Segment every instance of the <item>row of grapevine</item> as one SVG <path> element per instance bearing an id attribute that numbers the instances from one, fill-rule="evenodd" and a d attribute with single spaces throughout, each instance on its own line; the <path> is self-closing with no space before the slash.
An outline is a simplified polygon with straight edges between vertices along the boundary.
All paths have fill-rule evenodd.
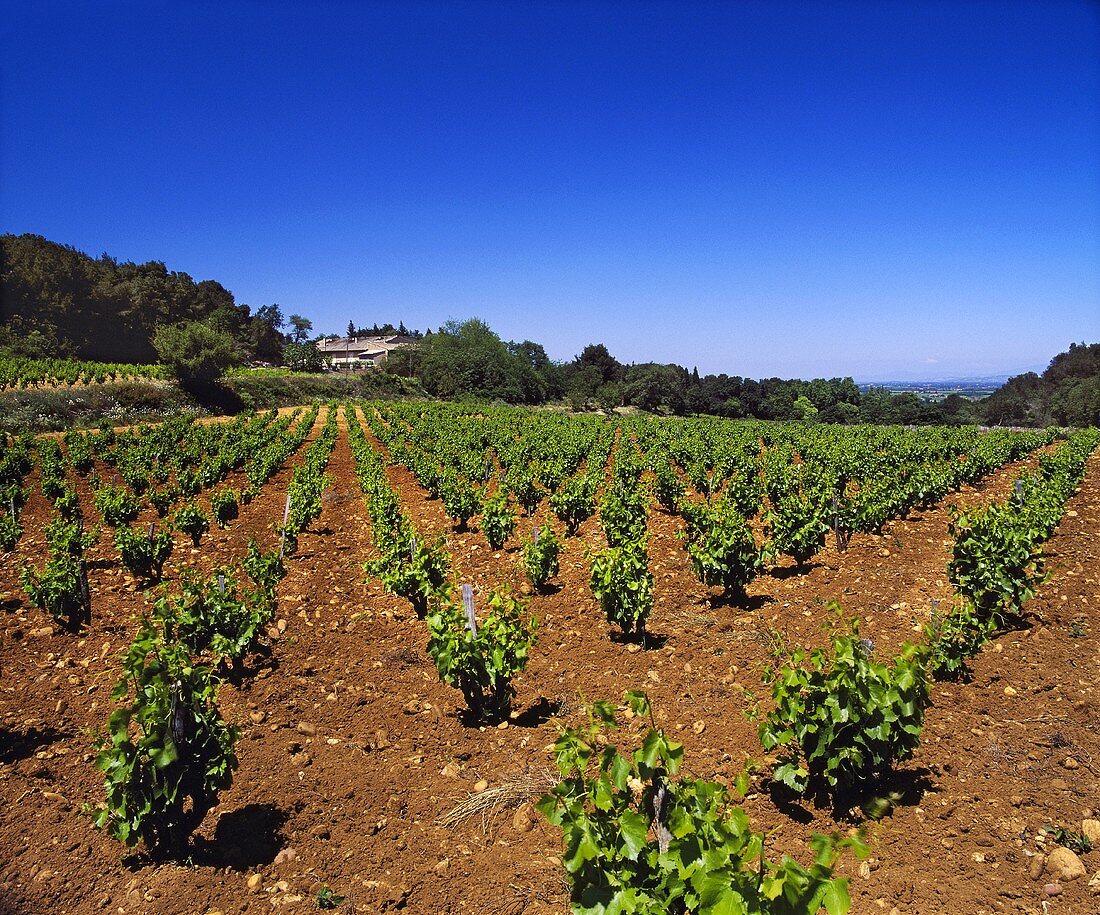
<path id="1" fill-rule="evenodd" d="M 84 552 L 98 540 L 97 534 L 84 531 L 84 520 L 76 489 L 67 478 L 67 466 L 62 450 L 55 439 L 43 439 L 37 444 L 42 494 L 53 503 L 53 512 L 45 530 L 48 555 L 42 567 L 26 564 L 22 568 L 20 582 L 31 603 L 50 615 L 57 624 L 74 631 L 90 621 L 92 607 Z"/>
<path id="2" fill-rule="evenodd" d="M 4 434 L 0 436 L 0 551 L 7 552 L 14 550 L 22 534 L 20 515 L 28 497 L 28 491 L 23 482 L 34 466 L 35 439 L 28 435 L 15 437 Z"/>
<path id="3" fill-rule="evenodd" d="M 427 619 L 429 638 L 427 649 L 442 681 L 460 690 L 472 714 L 478 719 L 497 720 L 507 716 L 514 691 L 512 681 L 526 666 L 529 651 L 537 639 L 537 620 L 526 612 L 525 604 L 506 588 L 492 590 L 486 600 L 487 613 L 479 622 L 474 611 L 472 588 L 457 589 L 450 580 L 450 559 L 442 537 L 433 543 L 425 543 L 406 514 L 385 475 L 385 464 L 362 430 L 356 410 L 347 410 L 349 436 L 360 484 L 367 499 L 373 537 L 380 557 L 367 563 L 366 573 L 379 577 L 388 591 L 408 599 L 419 616 Z"/>
<path id="4" fill-rule="evenodd" d="M 267 480 L 308 433 L 316 413 L 314 409 L 297 428 L 289 429 L 294 416 L 271 423 L 274 414 L 239 418 L 216 432 L 185 420 L 118 434 L 108 430 L 70 435 L 64 451 L 56 439 L 43 437 L 37 447 L 41 493 L 53 503 L 52 517 L 45 527 L 47 557 L 44 565 L 23 562 L 21 583 L 30 600 L 63 627 L 75 631 L 91 620 L 92 596 L 88 581 L 86 552 L 101 540 L 99 527 L 86 527 L 75 482 L 69 475 L 70 469 L 86 476 L 104 526 L 113 529 L 113 546 L 123 567 L 146 583 L 159 582 L 174 548 L 174 530 L 189 535 L 196 547 L 210 526 L 210 516 L 192 499 L 179 507 L 164 525 L 133 526 L 143 507 L 143 500 L 126 483 L 106 484 L 94 465 L 98 456 L 104 468 L 122 469 L 162 517 L 184 490 L 178 485 L 180 478 L 217 482 L 235 467 L 262 459 L 264 472 L 255 479 Z M 210 503 L 215 517 L 223 525 L 236 514 L 237 498 L 246 501 L 259 488 L 255 485 L 239 495 L 234 489 L 213 492 Z M 172 500 L 158 501 L 155 494 L 170 487 L 150 488 L 150 480 L 168 481 L 174 493 Z M 25 469 L 28 457 L 17 463 L 12 449 L 11 466 Z M 215 473 L 203 473 L 206 467 L 214 467 Z M 226 461 L 227 452 L 236 456 Z"/>
<path id="5" fill-rule="evenodd" d="M 461 532 L 473 517 L 489 509 L 490 519 L 501 518 L 507 504 L 514 500 L 528 516 L 534 513 L 545 496 L 565 486 L 570 490 L 560 503 L 562 515 L 571 516 L 584 511 L 576 504 L 593 495 L 591 474 L 581 474 L 580 467 L 592 450 L 610 446 L 611 430 L 603 423 L 588 421 L 579 424 L 560 417 L 542 417 L 526 421 L 515 416 L 521 411 L 497 411 L 473 417 L 452 412 L 389 405 L 372 409 L 371 430 L 387 447 L 394 461 L 407 467 L 431 498 L 438 498 Z M 489 529 L 502 530 L 496 521 L 490 520 Z M 491 543 L 501 543 L 496 534 Z"/>
<path id="6" fill-rule="evenodd" d="M 91 810 L 94 824 L 131 847 L 143 841 L 154 857 L 186 858 L 190 835 L 233 778 L 238 729 L 223 719 L 217 707 L 218 684 L 228 674 L 247 676 L 246 659 L 271 652 L 269 633 L 277 610 L 277 586 L 287 570 L 278 549 L 264 553 L 253 538 L 241 562 L 220 565 L 209 572 L 186 566 L 159 588 L 139 618 L 135 637 L 121 659 L 122 675 L 111 696 L 118 704 L 99 739 L 95 765 L 104 775 L 106 802 Z M 178 486 L 180 475 L 200 483 L 189 495 L 223 480 L 230 471 L 261 468 L 252 478 L 258 490 L 308 434 L 318 412 L 313 409 L 295 429 L 292 418 L 244 417 L 213 430 L 183 421 L 118 434 L 108 431 L 68 436 L 64 451 L 58 439 L 42 438 L 36 448 L 43 495 L 54 504 L 45 531 L 47 553 L 44 565 L 24 564 L 21 581 L 29 599 L 66 628 L 76 630 L 90 621 L 91 602 L 85 556 L 99 538 L 98 530 L 86 530 L 74 474 L 84 474 L 102 523 L 115 529 L 115 544 L 124 565 L 144 578 L 159 580 L 173 541 L 169 528 L 148 532 L 131 526 L 157 483 Z M 306 454 L 291 483 L 294 510 L 288 526 L 296 533 L 319 509 L 317 478 L 322 477 L 337 431 L 335 409 L 320 436 Z M 0 464 L 9 482 L 21 482 L 33 465 L 29 443 L 4 440 Z M 174 514 L 172 528 L 187 529 L 179 519 L 186 506 Z M 103 475 L 117 471 L 115 483 L 104 482 Z M 216 491 L 210 501 L 219 516 Z"/>
<path id="7" fill-rule="evenodd" d="M 167 433 L 158 429 L 117 439 L 101 456 L 105 463 L 118 469 L 129 485 L 104 485 L 101 478 L 93 472 L 87 475 L 105 524 L 116 529 L 116 544 L 125 564 L 133 573 L 156 579 L 171 550 L 171 537 L 166 529 L 157 534 L 153 525 L 146 531 L 129 527 L 142 509 L 141 493 L 160 518 L 168 518 L 169 526 L 190 536 L 197 547 L 213 521 L 223 527 L 238 516 L 240 506 L 248 504 L 309 434 L 318 413 L 316 408 L 277 419 L 273 413 L 241 418 L 220 426 L 191 424 Z M 241 471 L 250 484 L 240 489 L 225 487 L 211 491 L 209 514 L 194 499 L 201 492 L 220 483 L 233 471 Z"/>
<path id="8" fill-rule="evenodd" d="M 1014 493 L 1008 499 L 954 514 L 949 528 L 953 542 L 948 574 L 958 596 L 950 611 L 935 614 L 929 633 L 936 648 L 934 667 L 938 676 L 955 677 L 966 675 L 967 659 L 978 651 L 997 630 L 1020 622 L 1025 603 L 1031 598 L 1037 585 L 1045 579 L 1044 542 L 1052 535 L 1062 517 L 1066 502 L 1079 485 L 1088 459 L 1100 441 L 1100 430 L 1090 429 L 1075 432 L 1057 448 L 1041 456 L 1037 471 L 1022 475 L 1016 482 Z"/>
<path id="9" fill-rule="evenodd" d="M 95 766 L 104 774 L 105 802 L 92 811 L 94 824 L 130 847 L 143 843 L 155 858 L 186 859 L 191 834 L 232 781 L 237 765 L 238 728 L 224 719 L 217 704 L 219 685 L 226 674 L 247 675 L 246 659 L 271 654 L 273 642 L 267 637 L 277 614 L 277 586 L 287 572 L 280 549 L 263 552 L 254 538 L 249 540 L 244 559 L 203 572 L 193 567 L 181 567 L 175 580 L 162 585 L 148 612 L 141 614 L 134 639 L 121 658 L 122 675 L 111 696 L 119 705 L 110 716 L 106 733 L 99 740 Z M 180 430 L 113 442 L 109 465 L 140 466 L 140 461 L 170 441 L 184 458 L 165 461 L 175 473 L 158 481 L 178 486 L 181 476 L 214 486 L 233 470 L 242 470 L 252 482 L 241 494 L 251 499 L 309 434 L 317 415 L 317 409 L 276 420 L 274 414 L 247 418 L 212 431 L 196 425 L 180 436 Z M 119 521 L 114 535 L 123 561 L 133 572 L 158 579 L 172 540 L 168 529 L 156 534 L 130 528 L 129 507 L 119 515 L 110 514 L 132 491 L 101 485 L 95 494 L 105 521 Z M 294 473 L 295 524 L 309 523 L 315 477 L 322 476 L 336 433 L 335 410 L 331 410 L 325 428 Z M 192 534 L 196 544 L 207 521 L 192 501 L 174 513 L 173 526 Z M 228 520 L 220 490 L 211 493 L 212 512 L 223 523 Z M 198 519 L 180 518 L 188 509 L 196 512 Z"/>
<path id="10" fill-rule="evenodd" d="M 595 553 L 591 561 L 590 587 L 609 623 L 618 626 L 625 635 L 644 638 L 647 621 L 653 606 L 653 576 L 649 569 L 647 519 L 650 496 L 648 489 L 641 481 L 643 467 L 633 442 L 626 436 L 620 436 L 613 457 L 610 480 L 599 506 L 600 525 L 608 545 L 606 549 Z"/>
<path id="11" fill-rule="evenodd" d="M 765 562 L 785 553 L 803 566 L 824 546 L 829 530 L 836 531 L 838 549 L 844 549 L 853 532 L 877 533 L 888 520 L 905 517 L 910 509 L 931 507 L 953 489 L 977 480 L 991 470 L 1053 440 L 1054 430 L 1030 433 L 995 432 L 982 435 L 973 430 L 922 430 L 928 440 L 921 442 L 904 429 L 878 429 L 859 439 L 848 429 L 754 425 L 766 447 L 757 452 L 751 443 L 716 432 L 723 443 L 719 473 L 709 469 L 719 465 L 713 452 L 689 448 L 682 439 L 690 436 L 674 425 L 661 426 L 658 433 L 646 427 L 654 421 L 634 421 L 648 447 L 648 463 L 653 471 L 658 499 L 664 508 L 684 516 L 693 564 L 703 583 L 722 586 L 725 597 L 737 596 Z M 686 459 L 697 489 L 707 500 L 702 504 L 690 498 L 672 455 Z M 763 509 L 764 543 L 758 548 L 747 522 Z"/>
<path id="12" fill-rule="evenodd" d="M 439 499 L 461 533 L 480 512 L 482 532 L 495 550 L 516 530 L 512 499 L 530 515 L 548 494 L 550 508 L 571 534 L 592 513 L 605 483 L 606 452 L 618 434 L 617 470 L 601 499 L 601 518 L 610 517 L 609 551 L 596 556 L 594 577 L 603 605 L 624 585 L 627 566 L 633 566 L 630 581 L 645 603 L 646 588 L 638 550 L 618 544 L 613 515 L 631 498 L 623 483 L 633 468 L 652 471 L 656 497 L 663 507 L 684 517 L 685 549 L 700 582 L 721 589 L 725 601 L 744 600 L 746 586 L 769 564 L 786 554 L 803 566 L 821 550 L 831 529 L 842 549 L 854 531 L 877 532 L 887 520 L 939 501 L 946 493 L 1053 439 L 1055 430 L 1025 433 L 950 428 L 919 431 L 873 427 L 855 429 L 725 422 L 718 420 L 663 421 L 637 417 L 598 427 L 586 438 L 562 434 L 561 419 L 503 410 L 464 411 L 460 408 L 405 404 L 378 406 L 368 411 L 368 421 L 395 461 L 409 468 L 430 497 Z M 552 484 L 558 473 L 545 474 L 545 466 L 578 467 L 586 466 Z M 644 631 L 644 621 L 636 612 L 628 631 Z M 759 515 L 762 540 L 749 522 Z M 622 538 L 637 547 L 640 537 Z M 564 455 L 555 464 L 546 454 Z"/>
<path id="13" fill-rule="evenodd" d="M 325 423 L 319 436 L 306 450 L 300 463 L 295 467 L 288 490 L 287 516 L 281 532 L 283 550 L 292 553 L 296 552 L 299 534 L 322 513 L 322 493 L 331 483 L 331 479 L 325 473 L 338 433 L 338 404 L 329 404 Z"/>
<path id="14" fill-rule="evenodd" d="M 141 616 L 137 633 L 122 657 L 122 675 L 111 696 L 120 705 L 109 717 L 107 733 L 100 738 L 95 765 L 104 775 L 105 803 L 92 813 L 94 825 L 131 847 L 143 841 L 154 857 L 185 857 L 190 836 L 217 800 L 219 793 L 230 786 L 238 761 L 235 750 L 240 729 L 224 721 L 217 704 L 218 686 L 228 664 L 239 670 L 248 655 L 271 650 L 264 636 L 277 611 L 277 585 L 287 570 L 277 552 L 263 553 L 253 539 L 240 566 L 223 566 L 208 575 L 185 567 L 172 590 L 163 590 L 150 612 Z"/>
<path id="15" fill-rule="evenodd" d="M 35 359 L 11 356 L 0 359 L 0 390 L 27 388 L 43 385 L 64 385 L 102 383 L 132 380 L 143 378 L 163 379 L 169 377 L 166 369 L 158 364 L 144 364 L 110 363 L 69 359 Z"/>

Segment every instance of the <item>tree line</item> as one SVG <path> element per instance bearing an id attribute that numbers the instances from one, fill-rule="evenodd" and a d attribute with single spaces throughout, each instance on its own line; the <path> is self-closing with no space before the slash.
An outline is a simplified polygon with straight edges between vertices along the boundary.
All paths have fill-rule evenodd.
<path id="1" fill-rule="evenodd" d="M 808 380 L 770 378 L 756 380 L 728 374 L 706 375 L 675 364 L 619 362 L 602 343 L 588 344 L 572 361 L 551 361 L 541 343 L 503 341 L 485 322 L 475 318 L 423 332 L 398 324 L 348 325 L 348 336 L 409 336 L 413 342 L 390 353 L 386 371 L 418 380 L 427 393 L 443 398 L 468 397 L 524 404 L 565 401 L 577 409 L 632 407 L 672 415 L 705 413 L 728 417 L 901 424 L 1100 425 L 1100 344 L 1076 344 L 1054 358 L 1045 373 L 1017 375 L 985 401 L 975 402 L 954 394 L 937 403 L 925 403 L 913 393 L 894 394 L 882 389 L 861 390 L 850 377 Z M 36 235 L 0 235 L 0 353 L 33 357 L 66 356 L 116 362 L 165 362 L 183 379 L 209 383 L 235 362 L 261 361 L 308 371 L 325 369 L 310 319 L 294 314 L 285 319 L 277 303 L 254 309 L 236 302 L 232 293 L 215 280 L 198 281 L 159 262 L 121 262 L 106 254 L 96 258 Z"/>
<path id="2" fill-rule="evenodd" d="M 982 420 L 975 404 L 955 394 L 938 404 L 922 402 L 914 393 L 896 394 L 880 389 L 860 390 L 851 377 L 806 380 L 771 378 L 757 380 L 724 374 L 701 375 L 696 368 L 656 363 L 624 364 L 614 357 L 603 343 L 589 344 L 569 362 L 553 362 L 539 343 L 503 341 L 485 322 L 475 318 L 462 322 L 453 321 L 390 354 L 387 371 L 416 378 L 430 395 L 451 399 L 465 397 L 535 405 L 564 400 L 575 409 L 611 409 L 630 406 L 652 412 L 676 415 L 705 413 L 733 418 L 749 417 L 776 420 L 813 420 L 838 423 L 870 422 L 892 424 L 964 424 Z"/>
<path id="3" fill-rule="evenodd" d="M 982 403 L 982 412 L 988 422 L 1000 425 L 1041 426 L 1049 425 L 1100 426 L 1100 344 L 1071 343 L 1068 350 L 1055 356 L 1041 375 L 1031 372 L 1015 376 Z"/>

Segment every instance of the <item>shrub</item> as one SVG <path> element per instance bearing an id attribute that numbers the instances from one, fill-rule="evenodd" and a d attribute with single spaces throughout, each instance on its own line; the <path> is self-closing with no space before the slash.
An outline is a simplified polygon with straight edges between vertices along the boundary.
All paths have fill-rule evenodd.
<path id="1" fill-rule="evenodd" d="M 208 384 L 220 378 L 229 367 L 239 362 L 236 345 L 229 335 L 218 331 L 202 322 L 194 321 L 173 325 L 163 325 L 158 328 L 152 341 L 162 363 L 184 384 Z"/>
<path id="2" fill-rule="evenodd" d="M 465 532 L 469 519 L 481 511 L 482 503 L 481 495 L 477 488 L 464 479 L 456 477 L 446 477 L 441 484 L 440 496 L 446 513 L 456 524 L 456 530 Z"/>
<path id="3" fill-rule="evenodd" d="M 286 569 L 282 558 L 277 551 L 261 552 L 255 539 L 249 539 L 246 556 L 242 564 L 245 571 L 249 576 L 262 598 L 272 604 L 276 602 L 276 593 L 279 582 L 286 576 Z"/>
<path id="4" fill-rule="evenodd" d="M 859 637 L 858 622 L 853 620 L 849 631 L 833 635 L 831 651 L 793 652 L 789 662 L 776 674 L 771 690 L 777 707 L 760 725 L 759 734 L 765 750 L 788 746 L 790 751 L 774 773 L 774 779 L 802 794 L 813 781 L 832 792 L 844 791 L 888 773 L 895 762 L 908 758 L 919 743 L 925 709 L 928 703 L 928 647 L 906 644 L 889 665 L 872 660 L 873 645 Z"/>
<path id="5" fill-rule="evenodd" d="M 59 494 L 54 498 L 54 506 L 60 517 L 71 520 L 78 519 L 81 514 L 78 495 L 72 484 L 65 482 L 60 485 Z"/>
<path id="6" fill-rule="evenodd" d="M 538 484 L 528 468 L 514 470 L 509 473 L 507 481 L 508 487 L 514 495 L 519 505 L 523 508 L 525 515 L 529 516 L 533 514 L 546 493 Z"/>
<path id="7" fill-rule="evenodd" d="M 151 490 L 147 496 L 149 503 L 153 506 L 157 513 L 158 517 L 163 518 L 167 515 L 171 508 L 178 500 L 182 493 L 178 488 L 171 486 Z"/>
<path id="8" fill-rule="evenodd" d="M 774 553 L 790 555 L 799 567 L 803 565 L 823 548 L 830 527 L 829 518 L 831 510 L 828 489 L 822 483 L 809 477 L 805 471 L 800 471 L 790 487 L 772 497 L 772 509 L 767 516 L 771 549 Z M 800 480 L 803 484 L 800 489 L 797 484 Z"/>
<path id="9" fill-rule="evenodd" d="M 590 587 L 610 623 L 617 625 L 626 635 L 643 634 L 653 601 L 652 592 L 653 580 L 648 568 L 648 559 L 644 540 L 637 540 L 597 553 L 592 559 Z"/>
<path id="10" fill-rule="evenodd" d="M 614 548 L 629 542 L 641 541 L 646 535 L 646 509 L 647 497 L 644 490 L 625 484 L 616 484 L 610 486 L 600 506 L 600 521 L 609 545 Z"/>
<path id="11" fill-rule="evenodd" d="M 550 524 L 535 528 L 531 540 L 526 543 L 524 549 L 524 568 L 532 585 L 537 589 L 541 589 L 559 570 L 559 556 L 561 543 Z"/>
<path id="12" fill-rule="evenodd" d="M 73 631 L 78 631 L 81 625 L 90 622 L 90 598 L 82 560 L 65 552 L 51 555 L 41 572 L 32 566 L 25 566 L 21 574 L 20 581 L 29 598 L 33 604 L 49 614 L 57 623 Z"/>
<path id="13" fill-rule="evenodd" d="M 958 679 L 966 677 L 969 672 L 967 660 L 977 654 L 994 633 L 998 623 L 992 619 L 981 619 L 970 601 L 964 598 L 945 615 L 933 610 L 931 619 L 924 632 L 930 647 L 929 669 L 936 679 Z"/>
<path id="14" fill-rule="evenodd" d="M 115 532 L 115 544 L 124 565 L 134 575 L 160 581 L 164 564 L 171 555 L 174 545 L 170 530 L 162 529 L 156 533 L 152 528 L 148 532 L 127 527 L 118 527 Z"/>
<path id="15" fill-rule="evenodd" d="M 239 491 L 227 487 L 214 491 L 211 496 L 211 510 L 215 521 L 221 527 L 226 527 L 230 521 L 236 519 L 239 514 Z"/>
<path id="16" fill-rule="evenodd" d="M 831 876 L 841 848 L 852 846 L 861 857 L 866 852 L 861 840 L 815 836 L 811 842 L 816 861 L 808 868 L 785 856 L 778 864 L 764 858 L 765 836 L 752 831 L 744 810 L 734 805 L 724 785 L 678 775 L 683 759 L 683 745 L 671 740 L 653 723 L 648 700 L 643 694 L 626 695 L 635 715 L 650 716 L 650 727 L 637 750 L 625 754 L 607 740 L 604 730 L 618 727 L 613 707 L 604 701 L 592 704 L 586 729 L 564 729 L 553 747 L 562 780 L 537 803 L 551 824 L 563 829 L 563 862 L 571 890 L 572 911 L 577 915 L 629 912 L 657 915 L 692 912 L 702 915 L 811 915 L 824 907 L 830 915 L 843 915 L 850 906 L 846 879 Z M 738 778 L 741 793 L 747 786 L 747 777 Z"/>
<path id="17" fill-rule="evenodd" d="M 449 587 L 447 579 L 450 566 L 450 558 L 446 551 L 444 538 L 440 537 L 435 544 L 422 544 L 414 538 L 409 542 L 407 552 L 396 542 L 392 550 L 378 559 L 370 561 L 365 566 L 367 572 L 379 577 L 388 591 L 409 600 L 418 616 L 424 617 L 433 602 L 448 597 Z"/>
<path id="18" fill-rule="evenodd" d="M 675 511 L 677 506 L 684 494 L 685 488 L 683 483 L 677 474 L 670 460 L 660 459 L 654 463 L 655 480 L 656 478 L 655 495 L 660 505 L 668 511 Z"/>
<path id="19" fill-rule="evenodd" d="M 193 654 L 208 653 L 218 659 L 228 659 L 237 662 L 258 648 L 265 627 L 269 625 L 276 609 L 273 591 L 241 589 L 230 569 L 219 569 L 210 578 L 187 570 L 180 579 L 177 597 L 162 596 L 155 605 L 154 614 L 162 623 L 167 636 L 182 643 Z"/>
<path id="20" fill-rule="evenodd" d="M 209 529 L 209 518 L 195 503 L 189 503 L 176 510 L 172 520 L 175 527 L 190 536 L 195 547 L 199 545 L 202 537 Z"/>
<path id="21" fill-rule="evenodd" d="M 948 531 L 954 542 L 949 568 L 949 578 L 961 595 L 969 599 L 981 619 L 995 618 L 999 621 L 1002 614 L 1017 614 L 1034 592 L 1034 588 L 1044 577 L 1041 544 L 1043 536 L 1037 525 L 1033 526 L 1028 516 L 1021 516 L 1013 505 L 993 503 L 971 512 L 954 512 Z"/>
<path id="22" fill-rule="evenodd" d="M 96 508 L 101 514 L 105 524 L 111 527 L 116 527 L 129 524 L 138 516 L 140 509 L 140 502 L 127 488 L 120 486 L 102 486 L 96 494 L 95 499 Z"/>
<path id="23" fill-rule="evenodd" d="M 46 542 L 51 555 L 67 554 L 77 558 L 82 558 L 86 550 L 98 542 L 98 529 L 90 532 L 85 530 L 81 521 L 59 517 L 48 523 L 46 527 Z"/>
<path id="24" fill-rule="evenodd" d="M 237 761 L 234 750 L 238 729 L 225 723 L 216 707 L 217 685 L 210 668 L 194 663 L 183 645 L 167 640 L 147 618 L 123 660 L 124 675 L 111 696 L 118 701 L 132 695 L 132 702 L 116 710 L 109 718 L 109 734 L 101 740 L 95 766 L 105 774 L 106 806 L 94 814 L 94 824 L 131 848 L 142 840 L 154 855 L 182 855 L 192 832 L 216 803 L 219 792 L 230 786 Z"/>
<path id="25" fill-rule="evenodd" d="M 720 501 L 713 507 L 706 510 L 699 520 L 699 533 L 687 548 L 694 572 L 707 587 L 721 586 L 726 597 L 743 596 L 746 585 L 753 580 L 763 564 L 761 551 L 757 546 L 750 526 L 730 505 Z"/>
<path id="26" fill-rule="evenodd" d="M 23 532 L 22 528 L 16 520 L 9 514 L 0 510 L 0 550 L 7 552 L 14 551 Z"/>
<path id="27" fill-rule="evenodd" d="M 507 492 L 502 488 L 486 500 L 480 526 L 491 548 L 498 551 L 513 534 L 517 523 L 515 513 L 509 502 Z"/>
<path id="28" fill-rule="evenodd" d="M 590 518 L 594 512 L 593 487 L 586 476 L 578 476 L 564 482 L 560 489 L 550 497 L 549 504 L 556 517 L 566 525 L 567 534 L 571 536 L 575 534 L 580 524 Z"/>
<path id="29" fill-rule="evenodd" d="M 461 690 L 469 708 L 478 717 L 493 721 L 507 716 L 514 693 L 512 679 L 526 667 L 529 649 L 536 643 L 537 622 L 534 616 L 525 616 L 525 606 L 506 590 L 492 592 L 487 601 L 488 612 L 480 624 L 471 626 L 463 606 L 453 600 L 443 601 L 428 619 L 430 635 L 428 649 L 442 681 Z"/>

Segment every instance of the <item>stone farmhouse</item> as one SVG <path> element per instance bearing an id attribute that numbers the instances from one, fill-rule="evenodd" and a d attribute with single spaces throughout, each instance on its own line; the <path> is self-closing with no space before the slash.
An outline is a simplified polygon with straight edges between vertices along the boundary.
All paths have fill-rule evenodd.
<path id="1" fill-rule="evenodd" d="M 369 367 L 379 367 L 384 365 L 390 352 L 398 347 L 415 341 L 415 337 L 402 335 L 389 336 L 362 336 L 321 339 L 316 344 L 318 351 L 331 362 L 333 369 L 348 371 Z"/>

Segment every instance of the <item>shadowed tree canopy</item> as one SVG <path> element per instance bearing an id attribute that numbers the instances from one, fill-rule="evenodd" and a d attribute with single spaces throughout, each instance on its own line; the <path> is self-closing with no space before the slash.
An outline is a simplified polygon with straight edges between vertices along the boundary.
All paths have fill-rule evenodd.
<path id="1" fill-rule="evenodd" d="M 547 385 L 532 363 L 530 355 L 514 352 L 515 344 L 506 344 L 480 319 L 472 318 L 463 322 L 451 321 L 441 327 L 439 332 L 425 337 L 415 345 L 417 352 L 417 373 L 426 390 L 437 396 L 450 398 L 468 396 L 502 400 L 513 403 L 540 403 L 546 399 Z"/>
<path id="2" fill-rule="evenodd" d="M 610 353 L 606 346 L 602 344 L 588 344 L 575 359 L 575 365 L 579 368 L 590 366 L 598 371 L 602 383 L 618 382 L 622 379 L 623 367 Z"/>
<path id="3" fill-rule="evenodd" d="M 236 304 L 232 293 L 214 280 L 196 281 L 184 272 L 170 271 L 163 262 L 120 262 L 106 254 L 96 258 L 36 235 L 0 235 L 0 343 L 15 352 L 33 340 L 38 350 L 34 355 L 68 355 L 110 361 L 150 362 L 156 359 L 153 337 L 159 327 L 198 320 L 230 336 L 241 357 L 278 361 L 282 346 L 282 315 L 278 306 L 265 306 L 253 315 L 249 306 Z"/>
<path id="4" fill-rule="evenodd" d="M 1046 425 L 1051 423 L 1077 426 L 1100 425 L 1100 344 L 1072 343 L 1068 350 L 1055 356 L 1041 376 L 1031 372 L 1013 377 L 983 402 L 982 409 L 987 422 L 1004 425 Z"/>

